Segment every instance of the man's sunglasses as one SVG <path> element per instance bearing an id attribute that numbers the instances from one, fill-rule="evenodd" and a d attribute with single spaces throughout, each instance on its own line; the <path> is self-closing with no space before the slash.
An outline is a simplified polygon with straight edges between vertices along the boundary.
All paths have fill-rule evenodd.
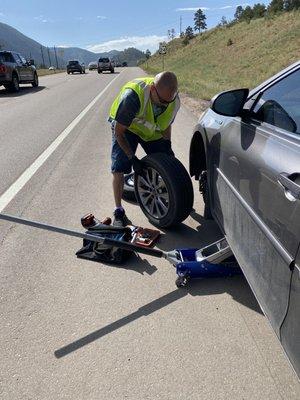
<path id="1" fill-rule="evenodd" d="M 156 92 L 158 98 L 161 104 L 170 104 L 175 101 L 176 98 L 178 94 L 178 90 L 171 101 L 168 101 L 162 98 L 159 94 L 156 87 L 154 86 L 156 85 L 153 85 Z"/>

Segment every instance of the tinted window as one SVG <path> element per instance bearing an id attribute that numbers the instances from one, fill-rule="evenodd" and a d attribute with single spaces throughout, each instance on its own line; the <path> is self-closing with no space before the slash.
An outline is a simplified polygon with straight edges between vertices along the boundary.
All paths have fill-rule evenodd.
<path id="1" fill-rule="evenodd" d="M 26 60 L 23 56 L 19 55 L 23 64 L 26 64 Z"/>
<path id="2" fill-rule="evenodd" d="M 0 62 L 14 62 L 14 60 L 11 54 L 11 53 L 2 52 L 1 54 L 0 52 Z"/>
<path id="3" fill-rule="evenodd" d="M 15 60 L 18 64 L 22 64 L 22 60 L 21 59 L 17 53 L 14 53 L 13 56 Z"/>
<path id="4" fill-rule="evenodd" d="M 77 61 L 69 61 L 69 65 L 77 65 L 80 63 Z"/>
<path id="5" fill-rule="evenodd" d="M 109 62 L 109 58 L 101 58 L 100 57 L 99 62 L 103 62 L 108 63 Z"/>
<path id="6" fill-rule="evenodd" d="M 254 113 L 254 117 L 259 120 L 270 124 L 293 133 L 300 134 L 300 70 L 298 70 L 293 73 L 268 89 L 264 92 L 255 106 L 253 111 Z"/>

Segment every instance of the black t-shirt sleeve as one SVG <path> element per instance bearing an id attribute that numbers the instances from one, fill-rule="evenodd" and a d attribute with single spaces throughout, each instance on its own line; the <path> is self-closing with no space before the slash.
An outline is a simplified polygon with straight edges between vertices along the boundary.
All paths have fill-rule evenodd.
<path id="1" fill-rule="evenodd" d="M 138 113 L 140 109 L 140 103 L 139 98 L 137 94 L 134 90 L 130 89 L 128 89 L 123 93 L 116 115 L 115 120 L 121 124 L 125 126 L 129 127 L 133 120 L 136 116 Z"/>

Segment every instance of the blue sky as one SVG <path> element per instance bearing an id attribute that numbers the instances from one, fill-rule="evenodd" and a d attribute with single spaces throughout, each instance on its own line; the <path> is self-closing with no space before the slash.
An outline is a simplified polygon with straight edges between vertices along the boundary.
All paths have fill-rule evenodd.
<path id="1" fill-rule="evenodd" d="M 113 49 L 120 50 L 132 46 L 145 51 L 148 47 L 152 52 L 157 49 L 158 43 L 166 39 L 168 29 L 174 28 L 179 35 L 181 16 L 183 31 L 189 25 L 193 26 L 193 15 L 198 8 L 202 8 L 206 15 L 208 28 L 215 26 L 224 15 L 227 19 L 232 19 L 237 5 L 252 5 L 260 0 L 252 0 L 239 2 L 234 0 L 156 0 L 148 1 L 126 0 L 101 1 L 93 0 L 78 1 L 62 0 L 50 0 L 46 1 L 38 0 L 0 0 L 0 21 L 9 24 L 26 35 L 46 46 L 75 46 L 98 52 L 108 51 Z M 270 1 L 259 1 L 266 4 Z"/>

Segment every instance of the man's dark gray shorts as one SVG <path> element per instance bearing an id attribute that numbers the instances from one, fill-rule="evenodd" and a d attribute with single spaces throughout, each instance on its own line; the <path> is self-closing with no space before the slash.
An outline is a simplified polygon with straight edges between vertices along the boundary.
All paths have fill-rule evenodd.
<path id="1" fill-rule="evenodd" d="M 146 154 L 159 153 L 157 152 L 163 153 L 174 156 L 171 146 L 171 142 L 169 140 L 161 139 L 147 142 L 142 140 L 139 136 L 129 131 L 126 131 L 125 135 L 128 142 L 134 154 L 137 148 L 138 144 L 140 144 L 144 150 Z M 111 168 L 111 172 L 118 172 L 127 174 L 131 172 L 132 166 L 131 162 L 123 151 L 120 147 L 116 139 L 114 131 L 114 127 L 112 125 L 112 146 L 111 157 L 112 163 Z"/>

